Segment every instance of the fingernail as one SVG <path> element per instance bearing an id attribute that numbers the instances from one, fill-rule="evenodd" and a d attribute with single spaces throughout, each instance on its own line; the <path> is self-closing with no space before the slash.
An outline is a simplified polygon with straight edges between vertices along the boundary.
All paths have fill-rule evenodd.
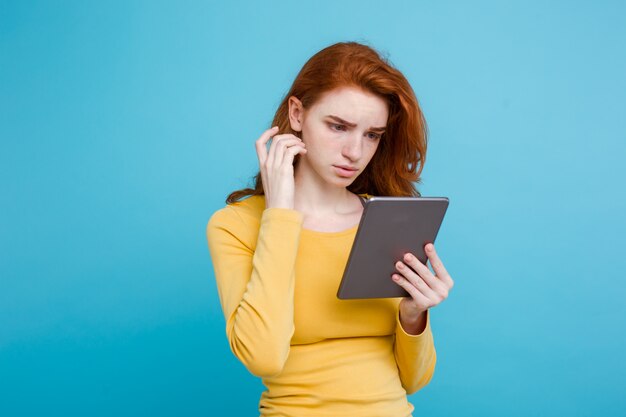
<path id="1" fill-rule="evenodd" d="M 404 257 L 405 260 L 410 261 L 411 259 L 411 255 L 409 254 L 405 254 Z"/>

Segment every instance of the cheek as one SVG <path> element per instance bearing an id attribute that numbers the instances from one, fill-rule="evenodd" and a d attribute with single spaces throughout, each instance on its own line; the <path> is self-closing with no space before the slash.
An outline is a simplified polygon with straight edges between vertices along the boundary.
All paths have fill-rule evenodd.
<path id="1" fill-rule="evenodd" d="M 316 155 L 332 155 L 341 151 L 341 140 L 333 136 L 332 132 L 320 128 L 318 129 L 309 129 L 305 132 L 304 141 L 306 143 L 307 151 L 307 155 L 315 154 Z"/>
<path id="2" fill-rule="evenodd" d="M 380 142 L 378 140 L 377 142 L 373 142 L 365 148 L 370 160 L 373 157 L 377 150 Z"/>
<path id="3" fill-rule="evenodd" d="M 307 149 L 312 150 L 319 147 L 320 143 L 324 141 L 325 138 L 324 133 L 321 129 L 314 127 L 316 126 L 311 126 L 305 125 L 303 128 L 301 137 L 304 141 L 306 143 Z"/>

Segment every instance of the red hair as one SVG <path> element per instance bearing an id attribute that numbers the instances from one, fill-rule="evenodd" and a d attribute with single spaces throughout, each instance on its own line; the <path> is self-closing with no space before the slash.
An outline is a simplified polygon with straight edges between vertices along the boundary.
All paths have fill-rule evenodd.
<path id="1" fill-rule="evenodd" d="M 297 97 L 302 103 L 305 109 L 310 107 L 325 93 L 340 87 L 350 86 L 357 87 L 381 97 L 388 104 L 389 112 L 386 130 L 372 159 L 366 168 L 347 189 L 354 193 L 387 196 L 421 196 L 413 183 L 420 183 L 420 174 L 424 166 L 427 144 L 427 129 L 424 117 L 412 87 L 402 73 L 393 67 L 374 48 L 355 42 L 341 42 L 324 48 L 309 59 L 302 68 L 276 111 L 272 125 L 280 127 L 277 134 L 289 133 L 299 136 L 300 132 L 296 132 L 291 129 L 288 112 L 288 101 L 291 96 Z M 247 196 L 264 194 L 260 171 L 255 178 L 255 186 L 232 192 L 227 198 L 226 203 L 233 203 Z"/>

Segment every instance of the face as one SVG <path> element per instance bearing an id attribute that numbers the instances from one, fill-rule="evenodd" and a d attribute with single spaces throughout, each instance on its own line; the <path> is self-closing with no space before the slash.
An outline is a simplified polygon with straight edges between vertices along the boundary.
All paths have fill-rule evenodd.
<path id="1" fill-rule="evenodd" d="M 292 95 L 289 100 L 289 116 L 292 129 L 301 133 L 301 137 L 307 148 L 307 155 L 301 155 L 296 169 L 296 175 L 313 175 L 325 182 L 336 186 L 347 187 L 362 173 L 376 152 L 388 119 L 388 105 L 381 97 L 355 87 L 343 87 L 326 93 L 309 108 L 304 109 L 300 101 Z"/>

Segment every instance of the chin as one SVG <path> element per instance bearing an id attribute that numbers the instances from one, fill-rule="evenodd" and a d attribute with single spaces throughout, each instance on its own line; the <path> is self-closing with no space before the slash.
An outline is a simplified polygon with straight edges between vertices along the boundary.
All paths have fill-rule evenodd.
<path id="1" fill-rule="evenodd" d="M 353 178 L 334 177 L 327 181 L 327 182 L 338 187 L 340 187 L 345 188 L 349 186 L 359 177 L 357 176 Z"/>

